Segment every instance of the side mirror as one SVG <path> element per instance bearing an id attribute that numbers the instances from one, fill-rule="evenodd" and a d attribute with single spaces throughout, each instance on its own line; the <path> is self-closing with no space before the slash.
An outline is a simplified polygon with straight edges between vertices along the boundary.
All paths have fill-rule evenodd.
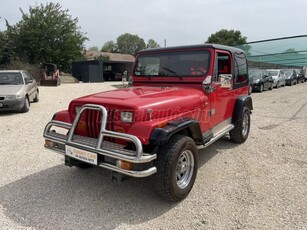
<path id="1" fill-rule="evenodd" d="M 219 77 L 219 81 L 222 89 L 223 88 L 227 88 L 231 89 L 231 83 L 232 75 L 230 74 L 220 74 Z"/>
<path id="2" fill-rule="evenodd" d="M 202 83 L 202 87 L 205 92 L 208 93 L 212 92 L 211 87 L 212 80 L 212 76 L 210 75 L 206 77 Z"/>

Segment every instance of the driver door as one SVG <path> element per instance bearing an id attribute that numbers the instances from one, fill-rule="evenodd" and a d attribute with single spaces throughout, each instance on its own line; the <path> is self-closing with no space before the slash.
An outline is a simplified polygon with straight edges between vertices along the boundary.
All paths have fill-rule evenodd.
<path id="1" fill-rule="evenodd" d="M 232 94 L 233 84 L 233 71 L 232 66 L 233 68 L 232 57 L 230 52 L 217 50 L 215 54 L 214 75 L 212 81 L 212 85 L 213 91 L 209 94 L 210 106 L 210 129 L 218 127 L 222 128 L 230 124 L 231 122 L 232 113 L 233 109 L 234 101 Z"/>

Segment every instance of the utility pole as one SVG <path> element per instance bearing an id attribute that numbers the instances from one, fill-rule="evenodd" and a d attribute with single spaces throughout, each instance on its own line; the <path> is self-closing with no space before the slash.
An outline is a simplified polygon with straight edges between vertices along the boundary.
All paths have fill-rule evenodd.
<path id="1" fill-rule="evenodd" d="M 166 47 L 166 39 L 164 39 L 164 47 Z"/>

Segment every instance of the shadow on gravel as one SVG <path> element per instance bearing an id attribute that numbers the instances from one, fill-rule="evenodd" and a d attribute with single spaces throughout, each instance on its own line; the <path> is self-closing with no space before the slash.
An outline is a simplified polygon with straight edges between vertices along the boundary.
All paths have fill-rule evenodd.
<path id="1" fill-rule="evenodd" d="M 228 138 L 230 137 L 226 135 L 215 142 L 206 148 L 204 149 L 199 150 L 199 168 L 200 168 L 204 165 L 212 158 L 221 151 L 223 150 L 232 149 L 237 146 L 240 144 L 238 144 L 233 142 Z"/>
<path id="2" fill-rule="evenodd" d="M 143 178 L 139 179 L 133 178 L 118 185 L 111 184 L 111 172 L 101 168 L 80 169 L 75 167 L 70 168 L 63 165 L 59 165 L 26 177 L 11 183 L 0 188 L 0 204 L 5 211 L 6 216 L 19 225 L 27 227 L 54 229 L 113 229 L 123 224 L 134 225 L 149 221 L 158 217 L 178 205 L 178 204 L 165 201 L 159 198 L 153 191 L 151 178 Z M 220 150 L 232 148 L 237 144 L 231 143 L 226 136 L 205 149 L 200 151 L 199 158 L 199 168 L 216 155 Z"/>
<path id="3" fill-rule="evenodd" d="M 21 112 L 17 112 L 5 111 L 0 111 L 0 117 L 5 116 L 12 116 L 16 114 L 19 114 Z"/>
<path id="4" fill-rule="evenodd" d="M 157 197 L 153 191 L 150 178 L 142 179 L 131 179 L 119 185 L 115 185 L 111 183 L 111 172 L 100 168 L 93 168 L 85 170 L 74 168 L 65 167 L 64 165 L 60 165 L 23 178 L 0 188 L 0 204 L 5 211 L 5 215 L 13 221 L 18 224 L 26 227 L 54 229 L 113 229 L 122 224 L 129 224 L 133 225 L 145 222 L 155 218 L 161 215 L 176 206 L 176 204 L 166 202 Z"/>

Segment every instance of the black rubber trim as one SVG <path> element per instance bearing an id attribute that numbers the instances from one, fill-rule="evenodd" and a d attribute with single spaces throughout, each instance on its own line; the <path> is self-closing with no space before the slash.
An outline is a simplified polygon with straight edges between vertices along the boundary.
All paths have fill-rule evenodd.
<path id="1" fill-rule="evenodd" d="M 170 122 L 165 126 L 161 128 L 155 128 L 152 133 L 150 137 L 150 142 L 155 145 L 163 145 L 168 142 L 168 141 L 173 135 L 182 131 L 187 131 L 188 133 L 198 146 L 204 144 L 204 142 L 202 134 L 199 123 L 198 121 L 188 118 L 184 118 L 182 119 Z"/>
<path id="2" fill-rule="evenodd" d="M 234 109 L 232 119 L 232 123 L 234 123 L 239 120 L 242 119 L 242 112 L 244 107 L 247 107 L 250 111 L 253 110 L 253 106 L 252 99 L 250 95 L 245 95 L 247 96 L 239 96 L 236 100 Z"/>

